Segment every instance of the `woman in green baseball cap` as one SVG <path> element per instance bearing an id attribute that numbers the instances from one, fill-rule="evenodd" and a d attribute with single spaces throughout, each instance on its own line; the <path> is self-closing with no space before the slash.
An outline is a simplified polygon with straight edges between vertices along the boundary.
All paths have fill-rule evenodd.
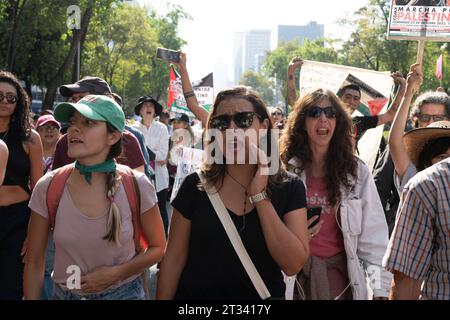
<path id="1" fill-rule="evenodd" d="M 131 188 L 138 202 L 135 207 L 130 200 L 130 187 L 125 184 L 125 175 L 130 169 L 116 164 L 114 159 L 121 155 L 121 139 L 125 124 L 125 117 L 119 105 L 109 97 L 97 95 L 88 95 L 75 104 L 63 103 L 57 106 L 54 113 L 56 120 L 69 123 L 68 133 L 68 155 L 72 158 L 76 159 L 75 163 L 48 173 L 39 181 L 32 195 L 29 205 L 32 211 L 24 281 L 25 299 L 39 299 L 44 275 L 43 263 L 49 227 L 54 228 L 55 258 L 53 279 L 55 283 L 53 299 L 144 299 L 144 291 L 143 284 L 139 276 L 142 271 L 159 261 L 162 257 L 165 245 L 164 227 L 159 212 L 155 190 L 144 174 L 134 171 L 131 175 L 138 190 Z M 54 195 L 47 192 L 52 186 L 52 179 L 59 178 L 69 169 L 57 206 L 57 211 L 53 214 Z M 137 254 L 136 235 L 139 231 L 150 245 L 147 250 Z M 137 227 L 133 218 L 133 208 L 139 207 Z"/>

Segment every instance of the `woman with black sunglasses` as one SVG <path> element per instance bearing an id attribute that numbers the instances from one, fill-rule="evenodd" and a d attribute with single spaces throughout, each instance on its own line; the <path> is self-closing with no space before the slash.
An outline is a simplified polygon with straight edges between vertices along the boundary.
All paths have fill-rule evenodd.
<path id="1" fill-rule="evenodd" d="M 21 86 L 17 77 L 8 72 L 0 71 L 0 139 L 4 141 L 8 148 L 9 154 L 4 181 L 0 189 L 0 299 L 14 300 L 21 299 L 23 295 L 22 283 L 23 279 L 23 265 L 21 251 L 26 234 L 30 213 L 28 202 L 32 190 L 43 173 L 43 148 L 39 134 L 32 128 L 30 120 L 30 101 L 25 91 Z"/>
<path id="2" fill-rule="evenodd" d="M 289 117 L 280 141 L 282 161 L 303 180 L 307 188 L 307 207 L 322 207 L 321 222 L 311 229 L 310 258 L 298 276 L 297 297 L 320 300 L 339 299 L 368 299 L 368 291 L 366 285 L 366 272 L 371 275 L 370 282 L 374 298 L 388 299 L 391 275 L 381 267 L 382 259 L 388 245 L 388 234 L 382 206 L 371 174 L 367 166 L 353 154 L 351 132 L 352 122 L 339 99 L 330 90 L 318 89 L 306 94 L 297 101 Z M 311 225 L 315 220 L 311 219 L 307 222 Z"/>
<path id="3" fill-rule="evenodd" d="M 294 176 L 288 174 L 281 168 L 268 177 L 265 155 L 258 141 L 266 139 L 270 142 L 272 125 L 266 106 L 259 96 L 245 87 L 237 87 L 218 93 L 207 123 L 207 136 L 214 137 L 207 142 L 206 150 L 213 150 L 213 154 L 205 159 L 200 171 L 205 183 L 200 183 L 199 173 L 193 173 L 186 178 L 172 203 L 174 208 L 166 253 L 158 276 L 157 299 L 224 299 L 243 300 L 260 298 L 232 245 L 205 191 L 215 188 L 229 215 L 241 240 L 272 298 L 284 300 L 286 288 L 281 270 L 288 275 L 294 275 L 301 269 L 309 254 L 304 185 Z M 272 158 L 271 167 L 278 164 L 279 157 L 277 153 L 267 155 Z M 246 138 L 235 138 L 235 134 L 245 134 Z"/>

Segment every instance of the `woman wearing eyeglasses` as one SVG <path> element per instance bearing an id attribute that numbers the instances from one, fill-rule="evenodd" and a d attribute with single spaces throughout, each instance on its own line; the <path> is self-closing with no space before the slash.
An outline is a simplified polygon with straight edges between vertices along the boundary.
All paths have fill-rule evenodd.
<path id="1" fill-rule="evenodd" d="M 23 267 L 21 249 L 26 235 L 30 211 L 28 207 L 28 200 L 35 185 L 43 173 L 43 153 L 41 141 L 37 132 L 32 129 L 30 121 L 30 101 L 26 93 L 15 76 L 8 72 L 0 71 L 0 139 L 4 141 L 8 148 L 9 154 L 4 181 L 0 189 L 0 300 L 6 299 L 10 300 L 21 299 L 23 295 L 22 289 L 23 273 Z"/>
<path id="2" fill-rule="evenodd" d="M 410 133 L 404 134 L 404 129 L 407 121 L 409 108 L 413 97 L 419 90 L 422 82 L 422 72 L 420 64 L 413 64 L 410 69 L 407 79 L 407 88 L 401 104 L 391 127 L 389 137 L 389 149 L 395 168 L 394 182 L 397 188 L 397 191 L 401 194 L 406 184 L 416 173 L 442 160 L 448 152 L 446 151 L 450 146 L 445 138 L 438 141 L 434 141 L 430 138 L 427 144 L 413 150 L 409 147 Z M 419 96 L 416 100 L 412 108 L 411 115 L 411 119 L 415 125 L 415 131 L 422 128 L 426 128 L 434 123 L 450 120 L 450 98 L 447 94 L 439 92 L 426 92 Z M 412 136 L 416 136 L 415 132 Z"/>
<path id="3" fill-rule="evenodd" d="M 174 208 L 166 253 L 158 276 L 157 299 L 223 299 L 244 300 L 260 298 L 232 245 L 205 191 L 205 187 L 216 189 L 251 259 L 273 299 L 285 299 L 285 286 L 281 271 L 288 275 L 294 275 L 301 269 L 309 254 L 304 185 L 295 176 L 287 174 L 281 167 L 272 176 L 267 175 L 263 152 L 257 148 L 263 146 L 257 142 L 265 134 L 270 142 L 272 125 L 265 104 L 256 94 L 245 87 L 237 87 L 219 92 L 207 122 L 208 136 L 214 138 L 207 142 L 207 151 L 213 145 L 215 154 L 207 158 L 200 168 L 206 185 L 200 185 L 199 173 L 193 173 L 186 178 L 172 203 Z M 278 154 L 266 154 L 272 158 L 271 167 L 278 164 Z M 239 133 L 247 135 L 248 139 L 233 137 Z M 257 153 L 258 161 L 251 161 Z M 234 160 L 240 158 L 242 162 Z"/>
<path id="4" fill-rule="evenodd" d="M 282 161 L 287 164 L 289 169 L 300 177 L 307 186 L 307 207 L 322 207 L 320 228 L 311 231 L 310 252 L 311 256 L 297 278 L 301 288 L 297 288 L 298 297 L 315 300 L 346 299 L 363 300 L 368 299 L 368 290 L 366 286 L 366 271 L 370 277 L 370 283 L 374 299 L 388 299 L 391 276 L 380 266 L 388 243 L 388 232 L 383 210 L 372 176 L 367 166 L 353 154 L 351 139 L 351 120 L 340 101 L 330 90 L 318 89 L 301 97 L 296 103 L 289 117 L 280 141 Z"/>

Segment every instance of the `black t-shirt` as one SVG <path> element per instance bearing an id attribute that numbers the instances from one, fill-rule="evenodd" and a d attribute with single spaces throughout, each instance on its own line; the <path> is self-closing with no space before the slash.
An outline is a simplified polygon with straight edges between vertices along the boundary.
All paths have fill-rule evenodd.
<path id="1" fill-rule="evenodd" d="M 175 299 L 234 300 L 260 299 L 258 294 L 240 261 L 226 233 L 205 192 L 198 189 L 199 178 L 197 172 L 187 176 L 172 204 L 184 217 L 191 221 L 191 228 L 188 257 L 180 278 Z M 240 234 L 244 245 L 249 255 L 273 298 L 278 299 L 284 299 L 285 291 L 285 286 L 281 270 L 268 251 L 256 209 L 245 215 L 245 227 Z M 290 174 L 288 181 L 276 188 L 272 188 L 269 192 L 269 196 L 276 211 L 281 218 L 287 213 L 297 209 L 306 207 L 305 185 L 296 177 Z M 228 211 L 237 229 L 242 229 L 244 222 L 244 218 Z"/>
<path id="2" fill-rule="evenodd" d="M 377 127 L 378 121 L 378 116 L 355 116 L 357 117 L 352 117 L 353 127 L 354 133 L 356 138 L 356 142 L 360 141 L 359 140 L 367 130 Z"/>

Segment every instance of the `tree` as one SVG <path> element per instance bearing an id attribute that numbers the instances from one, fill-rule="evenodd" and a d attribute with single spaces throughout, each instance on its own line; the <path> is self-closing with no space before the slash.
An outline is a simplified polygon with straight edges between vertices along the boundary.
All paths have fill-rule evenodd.
<path id="1" fill-rule="evenodd" d="M 264 63 L 263 68 L 264 73 L 273 78 L 280 84 L 281 93 L 284 99 L 286 98 L 286 86 L 287 68 L 292 58 L 298 56 L 306 60 L 310 60 L 333 63 L 338 63 L 338 55 L 336 51 L 332 46 L 335 43 L 329 39 L 321 39 L 315 41 L 305 40 L 300 46 L 297 40 L 283 43 L 276 49 L 269 53 Z"/>
<path id="2" fill-rule="evenodd" d="M 273 105 L 274 101 L 274 85 L 272 81 L 268 80 L 265 76 L 260 74 L 260 73 L 249 70 L 247 70 L 242 76 L 239 84 L 251 87 L 255 91 L 256 91 L 267 104 Z"/>
<path id="3" fill-rule="evenodd" d="M 390 1 L 386 0 L 369 0 L 367 4 L 355 12 L 350 18 L 342 19 L 340 23 L 347 26 L 354 28 L 349 40 L 345 41 L 339 51 L 339 59 L 341 64 L 381 71 L 400 71 L 405 74 L 409 71 L 409 66 L 416 61 L 417 47 L 417 41 L 399 40 L 387 40 L 387 33 L 390 5 Z M 443 43 L 433 42 L 427 42 L 425 49 L 423 63 L 424 81 L 422 87 L 422 91 L 429 90 L 435 90 L 439 83 L 435 76 L 435 68 L 436 60 L 440 53 L 440 47 Z M 444 54 L 444 66 L 449 62 L 449 54 Z M 444 77 L 444 86 L 448 88 L 450 81 Z"/>
<path id="4" fill-rule="evenodd" d="M 166 100 L 166 95 L 169 79 L 169 64 L 156 59 L 156 48 L 160 46 L 178 50 L 186 42 L 177 35 L 178 25 L 181 20 L 190 18 L 180 6 L 168 5 L 168 12 L 160 16 L 155 10 L 133 5 L 123 4 L 116 6 L 108 15 L 92 19 L 90 31 L 86 39 L 85 47 L 82 58 L 84 62 L 82 70 L 83 75 L 99 75 L 108 81 L 114 91 L 122 96 L 126 106 L 125 110 L 128 114 L 132 114 L 134 105 L 140 95 L 149 94 L 158 100 Z"/>

